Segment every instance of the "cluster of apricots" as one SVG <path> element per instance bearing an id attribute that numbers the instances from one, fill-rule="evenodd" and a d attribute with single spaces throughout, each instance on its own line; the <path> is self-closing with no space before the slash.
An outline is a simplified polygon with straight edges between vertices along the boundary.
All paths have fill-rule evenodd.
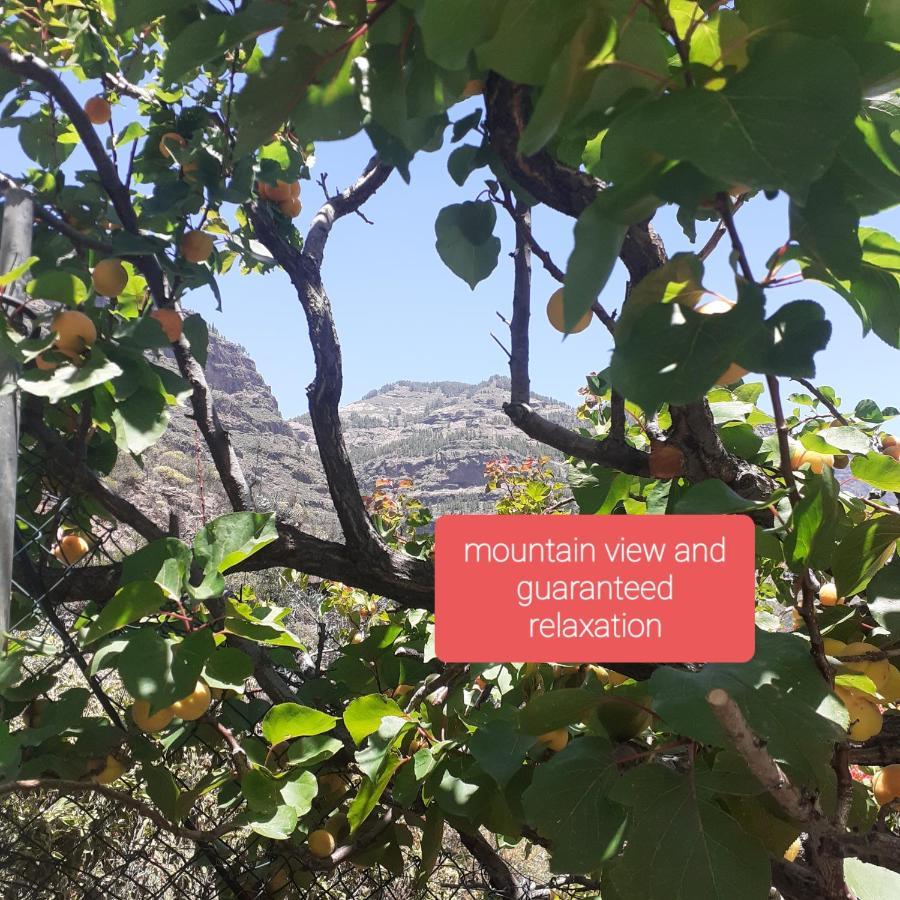
<path id="1" fill-rule="evenodd" d="M 851 657 L 880 652 L 880 647 L 861 641 L 847 643 L 831 638 L 826 638 L 823 643 L 826 654 L 838 661 L 837 674 L 864 675 L 872 682 L 877 692 L 876 696 L 851 685 L 838 684 L 834 691 L 842 701 L 850 714 L 848 733 L 852 740 L 865 741 L 881 732 L 883 719 L 879 703 L 900 703 L 900 670 L 894 667 L 887 658 L 853 660 Z"/>
<path id="2" fill-rule="evenodd" d="M 302 208 L 300 197 L 300 181 L 286 182 L 278 179 L 273 185 L 258 180 L 257 185 L 257 192 L 261 199 L 268 201 L 276 205 L 282 214 L 289 218 L 294 218 L 299 215 Z"/>
<path id="3" fill-rule="evenodd" d="M 154 733 L 162 731 L 176 718 L 186 721 L 195 721 L 205 714 L 209 707 L 212 699 L 211 688 L 201 679 L 190 694 L 155 712 L 151 712 L 151 707 L 148 701 L 136 700 L 131 708 L 132 719 L 138 728 L 146 733 Z"/>

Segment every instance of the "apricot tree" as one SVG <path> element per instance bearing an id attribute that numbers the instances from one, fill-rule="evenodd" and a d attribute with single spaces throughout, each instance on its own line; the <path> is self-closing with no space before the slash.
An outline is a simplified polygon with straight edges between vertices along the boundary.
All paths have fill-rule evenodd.
<path id="1" fill-rule="evenodd" d="M 18 554 L 18 613 L 37 595 L 44 613 L 63 600 L 80 606 L 49 647 L 13 628 L 0 667 L 0 794 L 7 799 L 37 791 L 108 796 L 180 836 L 212 848 L 226 832 L 252 835 L 266 846 L 265 891 L 288 897 L 347 861 L 396 869 L 403 845 L 416 844 L 422 886 L 451 830 L 482 867 L 494 897 L 548 897 L 510 867 L 505 849 L 524 841 L 548 851 L 555 891 L 581 897 L 763 900 L 773 886 L 784 898 L 866 898 L 896 894 L 900 868 L 896 766 L 900 761 L 898 658 L 900 463 L 884 424 L 898 412 L 862 398 L 852 409 L 812 378 L 832 329 L 821 303 L 778 301 L 778 287 L 814 281 L 829 288 L 884 343 L 900 346 L 900 244 L 865 221 L 900 198 L 900 20 L 892 0 L 375 0 L 215 3 L 197 0 L 10 3 L 0 28 L 1 120 L 34 165 L 1 178 L 7 202 L 34 206 L 33 252 L 3 273 L 1 349 L 16 364 L 23 444 L 43 451 L 41 476 L 22 482 L 19 510 L 40 509 L 50 484 L 65 486 L 69 501 L 54 563 L 32 548 Z M 343 361 L 321 268 L 333 226 L 447 140 L 449 176 L 473 197 L 436 211 L 436 255 L 471 288 L 494 272 L 501 253 L 496 219 L 508 216 L 515 231 L 507 415 L 525 434 L 564 454 L 578 514 L 750 514 L 757 525 L 758 652 L 747 665 L 444 665 L 433 655 L 433 546 L 421 506 L 362 498 L 339 418 Z M 344 540 L 332 542 L 257 508 L 204 374 L 207 325 L 181 305 L 235 264 L 249 275 L 278 267 L 290 278 L 306 321 L 317 371 L 307 391 L 313 431 Z M 183 401 L 200 430 L 233 511 L 187 536 L 154 520 L 104 481 L 120 453 L 138 458 L 160 438 Z M 577 430 L 546 420 L 530 404 L 531 267 L 535 259 L 563 286 L 548 302 L 552 323 L 568 332 L 605 327 L 615 340 L 610 366 L 588 378 Z M 327 605 L 348 617 L 339 652 L 327 667 L 284 624 L 287 610 L 236 589 L 234 575 L 273 568 L 328 581 Z M 293 227 L 315 144 L 365 132 L 375 152 L 355 184 L 325 199 L 304 237 Z M 574 247 L 563 271 L 532 232 L 531 210 L 541 205 L 573 219 Z M 78 560 L 99 517 L 132 529 L 134 548 L 106 566 Z M 506 511 L 573 512 L 555 500 L 540 465 L 535 481 L 519 469 Z M 766 207 L 774 237 L 768 259 L 750 258 L 741 239 L 741 210 Z M 667 206 L 698 249 L 669 258 L 651 220 Z M 709 297 L 703 264 L 714 252 L 728 256 L 735 274 L 731 297 Z M 82 660 L 85 686 L 27 673 L 45 658 Z M 171 775 L 211 732 L 226 746 L 187 782 Z M 618 259 L 630 274 L 625 298 L 603 289 Z M 457 102 L 481 95 L 477 110 L 457 115 Z M 91 167 L 66 165 L 77 145 Z M 84 103 L 72 91 L 85 81 L 94 95 Z M 178 374 L 159 362 L 158 350 L 172 355 Z"/>

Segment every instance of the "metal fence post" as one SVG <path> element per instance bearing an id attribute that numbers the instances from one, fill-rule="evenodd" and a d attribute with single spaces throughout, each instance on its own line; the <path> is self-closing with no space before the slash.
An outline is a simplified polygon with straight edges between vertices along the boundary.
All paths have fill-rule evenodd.
<path id="1" fill-rule="evenodd" d="M 0 650 L 5 649 L 6 640 L 4 635 L 8 631 L 11 590 L 13 543 L 14 538 L 18 439 L 18 391 L 9 387 L 15 385 L 18 372 L 16 361 L 0 350 Z M 34 213 L 31 195 L 19 189 L 9 189 L 5 194 L 0 232 L 0 274 L 6 274 L 24 262 L 31 254 L 32 233 Z M 2 306 L 9 309 L 8 301 L 22 297 L 21 283 L 13 283 L 2 288 L 3 295 Z"/>

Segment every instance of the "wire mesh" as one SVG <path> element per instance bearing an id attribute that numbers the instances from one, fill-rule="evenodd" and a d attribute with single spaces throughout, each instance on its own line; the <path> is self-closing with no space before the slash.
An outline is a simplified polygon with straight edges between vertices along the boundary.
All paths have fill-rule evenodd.
<path id="1" fill-rule="evenodd" d="M 324 900 L 448 900 L 493 898 L 486 874 L 456 839 L 447 839 L 426 885 L 415 885 L 419 864 L 416 844 L 401 849 L 401 865 L 360 867 L 347 863 L 314 875 L 303 868 L 292 841 L 270 841 L 246 829 L 232 832 L 210 843 L 199 843 L 170 832 L 145 814 L 97 791 L 40 790 L 0 795 L 0 895 L 25 900 L 52 898 L 161 898 L 320 898 Z M 83 691 L 85 718 L 103 725 L 113 742 L 117 731 L 127 731 L 126 706 L 131 702 L 114 667 L 103 667 L 74 641 L 94 584 L 83 577 L 112 578 L 116 564 L 133 548 L 134 537 L 48 474 L 54 470 L 37 445 L 22 440 L 19 471 L 10 635 L 10 646 L 29 650 L 18 656 L 22 667 L 17 687 L 0 697 L 0 709 L 13 730 L 36 726 L 43 704 L 64 702 L 67 692 Z M 229 749 L 210 728 L 194 727 L 183 738 L 165 742 L 161 760 L 183 792 L 191 789 L 198 775 L 230 765 Z M 78 738 L 65 742 L 41 741 L 41 757 L 25 742 L 20 779 L 37 778 L 50 771 L 57 778 L 85 779 L 86 753 Z M 230 815 L 209 793 L 197 798 L 182 826 L 209 832 Z M 219 713 L 230 722 L 238 715 L 251 732 L 270 704 L 252 687 L 239 703 L 232 698 Z M 122 791 L 151 807 L 143 765 L 134 764 L 113 784 L 119 797 Z M 59 556 L 58 539 L 70 528 L 88 536 L 89 552 L 73 566 Z M 576 896 L 532 882 L 535 898 Z M 320 648 L 338 644 L 319 623 Z"/>

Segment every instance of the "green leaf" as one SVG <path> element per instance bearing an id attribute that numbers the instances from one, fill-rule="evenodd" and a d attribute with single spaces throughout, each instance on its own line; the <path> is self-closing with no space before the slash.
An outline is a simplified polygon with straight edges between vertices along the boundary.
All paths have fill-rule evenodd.
<path id="1" fill-rule="evenodd" d="M 855 526 L 844 536 L 834 553 L 832 568 L 839 596 L 849 597 L 863 589 L 872 577 L 884 563 L 900 537 L 900 516 L 888 515 L 874 518 Z"/>
<path id="2" fill-rule="evenodd" d="M 894 637 L 900 636 L 900 558 L 895 557 L 890 563 L 879 571 L 871 580 L 866 589 L 867 605 L 870 612 L 879 624 L 883 627 Z"/>
<path id="3" fill-rule="evenodd" d="M 243 41 L 273 29 L 283 24 L 287 12 L 279 5 L 262 3 L 253 5 L 232 15 L 214 13 L 210 7 L 205 18 L 195 20 L 182 29 L 170 44 L 164 58 L 161 75 L 164 82 L 170 84 L 176 82 L 186 73 L 218 57 L 223 56 L 225 52 Z"/>
<path id="4" fill-rule="evenodd" d="M 315 775 L 308 771 L 293 772 L 282 782 L 279 792 L 282 800 L 292 808 L 299 818 L 305 816 L 312 807 L 312 803 L 318 791 L 318 785 Z"/>
<path id="5" fill-rule="evenodd" d="M 192 559 L 190 548 L 177 538 L 163 538 L 151 542 L 123 559 L 120 583 L 124 585 L 131 582 L 146 581 L 155 582 L 170 599 L 178 599 L 183 594 Z"/>
<path id="6" fill-rule="evenodd" d="M 900 462 L 887 455 L 872 450 L 864 456 L 858 456 L 851 460 L 851 471 L 855 477 L 878 489 L 889 491 L 900 491 Z"/>
<path id="7" fill-rule="evenodd" d="M 5 287 L 19 280 L 40 257 L 35 256 L 30 256 L 22 263 L 4 274 L 0 275 L 0 287 Z"/>
<path id="8" fill-rule="evenodd" d="M 439 857 L 443 845 L 444 825 L 444 815 L 436 805 L 432 805 L 427 810 L 425 816 L 425 825 L 422 830 L 421 841 L 421 858 L 415 881 L 416 889 L 422 891 Z"/>
<path id="9" fill-rule="evenodd" d="M 237 512 L 218 517 L 209 523 L 196 534 L 193 544 L 194 553 L 205 572 L 213 571 L 223 573 L 234 567 L 277 539 L 278 535 L 274 513 Z"/>
<path id="10" fill-rule="evenodd" d="M 580 513 L 589 515 L 610 513 L 619 501 L 627 497 L 634 482 L 634 477 L 599 465 L 591 465 L 578 460 L 569 465 L 567 474 L 569 486 L 578 506 Z"/>
<path id="11" fill-rule="evenodd" d="M 729 747 L 730 743 L 708 706 L 706 695 L 714 688 L 724 689 L 740 707 L 754 733 L 767 742 L 767 748 L 774 758 L 802 784 L 833 789 L 833 774 L 829 766 L 833 742 L 842 739 L 847 720 L 846 712 L 821 677 L 812 660 L 807 643 L 799 635 L 766 633 L 758 630 L 756 636 L 756 654 L 750 662 L 743 664 L 712 664 L 695 673 L 664 667 L 654 672 L 648 686 L 654 699 L 653 708 L 672 732 L 718 747 Z"/>
<path id="12" fill-rule="evenodd" d="M 315 709 L 294 703 L 282 703 L 274 706 L 267 712 L 262 721 L 262 734 L 271 745 L 296 737 L 316 735 L 329 731 L 334 728 L 338 720 L 332 716 Z"/>
<path id="13" fill-rule="evenodd" d="M 603 143 L 602 155 L 614 180 L 628 179 L 645 160 L 648 153 L 657 153 L 670 160 L 689 161 L 707 175 L 726 185 L 741 185 L 751 189 L 785 190 L 797 199 L 804 200 L 810 185 L 822 176 L 855 118 L 861 101 L 857 69 L 847 53 L 834 44 L 795 34 L 768 35 L 751 42 L 749 65 L 730 78 L 722 91 L 690 88 L 641 103 L 615 121 Z"/>
<path id="14" fill-rule="evenodd" d="M 352 738 L 357 745 L 370 735 L 377 732 L 381 724 L 382 719 L 388 716 L 403 716 L 403 711 L 395 701 L 380 694 L 372 694 L 357 698 L 350 702 L 343 713 L 343 721 Z"/>
<path id="15" fill-rule="evenodd" d="M 118 670 L 125 688 L 134 699 L 141 699 L 149 702 L 153 711 L 158 710 L 176 698 L 172 696 L 174 692 L 174 680 L 172 672 L 173 653 L 171 645 L 152 628 L 146 627 L 140 629 L 129 638 L 128 644 L 118 658 Z"/>
<path id="16" fill-rule="evenodd" d="M 172 775 L 165 766 L 143 763 L 141 769 L 146 785 L 146 790 L 150 799 L 170 822 L 177 823 L 180 819 L 178 799 L 180 791 Z"/>
<path id="17" fill-rule="evenodd" d="M 527 84 L 543 84 L 552 66 L 571 34 L 575 31 L 586 12 L 586 4 L 581 0 L 573 0 L 561 6 L 556 0 L 521 0 L 505 4 L 502 16 L 493 37 L 476 49 L 478 64 L 482 69 L 496 71 L 511 81 Z"/>
<path id="18" fill-rule="evenodd" d="M 444 770 L 438 783 L 434 788 L 434 798 L 438 805 L 446 814 L 474 820 L 482 808 L 485 798 L 485 791 L 481 785 L 469 780 L 463 775 L 457 775 L 448 770 Z"/>
<path id="19" fill-rule="evenodd" d="M 767 895 L 772 880 L 767 850 L 716 804 L 699 798 L 690 777 L 658 764 L 648 764 L 629 770 L 613 793 L 615 798 L 632 808 L 634 820 L 623 857 L 611 869 L 613 885 L 623 897 L 640 897 L 646 900 L 756 900 Z"/>
<path id="20" fill-rule="evenodd" d="M 492 203 L 485 201 L 467 201 L 460 204 L 454 204 L 443 208 L 438 215 L 435 225 L 437 253 L 452 272 L 464 280 L 473 290 L 478 283 L 489 276 L 497 265 L 500 248 L 500 240 L 492 234 L 496 219 L 496 212 Z"/>
<path id="21" fill-rule="evenodd" d="M 428 57 L 441 67 L 452 70 L 465 68 L 473 49 L 490 37 L 498 25 L 501 12 L 505 4 L 504 0 L 457 0 L 452 5 L 443 0 L 423 0 L 418 9 L 417 14 Z"/>
<path id="22" fill-rule="evenodd" d="M 186 317 L 183 323 L 183 333 L 190 343 L 192 353 L 200 365 L 205 367 L 207 361 L 208 345 L 208 329 L 205 321 L 201 315 L 195 313 Z"/>
<path id="23" fill-rule="evenodd" d="M 63 365 L 51 372 L 36 370 L 30 370 L 18 379 L 18 385 L 24 392 L 45 398 L 52 403 L 102 384 L 118 377 L 122 372 L 120 366 L 105 357 L 101 350 L 95 347 L 91 351 L 90 357 L 86 363 L 79 367 L 68 364 Z"/>
<path id="24" fill-rule="evenodd" d="M 120 588 L 109 603 L 105 605 L 90 627 L 85 638 L 85 643 L 89 644 L 110 633 L 160 610 L 166 601 L 166 595 L 159 585 L 150 581 L 133 581 Z"/>
<path id="25" fill-rule="evenodd" d="M 867 435 L 859 429 L 851 426 L 836 426 L 824 429 L 817 433 L 831 445 L 841 451 L 848 453 L 864 454 L 868 452 L 871 446 Z"/>
<path id="26" fill-rule="evenodd" d="M 392 754 L 387 756 L 385 765 L 376 782 L 364 776 L 358 787 L 357 793 L 350 805 L 347 813 L 352 835 L 370 814 L 387 787 L 401 761 L 399 756 Z"/>
<path id="27" fill-rule="evenodd" d="M 844 864 L 845 882 L 859 900 L 889 900 L 889 898 L 900 896 L 900 873 L 853 858 L 847 858 Z"/>
<path id="28" fill-rule="evenodd" d="M 527 754 L 536 741 L 535 737 L 521 734 L 512 722 L 500 719 L 494 719 L 478 729 L 468 741 L 468 747 L 478 764 L 503 788 L 520 769 Z"/>
<path id="29" fill-rule="evenodd" d="M 116 445 L 121 449 L 136 455 L 140 454 L 156 443 L 165 431 L 169 421 L 169 415 L 165 398 L 158 390 L 141 388 L 116 405 L 111 415 L 115 430 Z"/>
<path id="30" fill-rule="evenodd" d="M 589 872 L 616 853 L 621 843 L 626 821 L 625 809 L 609 797 L 610 790 L 619 777 L 612 746 L 605 738 L 590 736 L 575 740 L 548 762 L 537 768 L 532 781 L 522 797 L 526 821 L 551 843 L 551 865 L 554 872 Z"/>
<path id="31" fill-rule="evenodd" d="M 582 212 L 574 226 L 574 246 L 567 263 L 563 298 L 565 327 L 570 330 L 588 312 L 606 283 L 614 267 L 627 230 L 626 226 L 610 220 L 604 212 L 598 198 Z"/>
<path id="32" fill-rule="evenodd" d="M 114 0 L 116 32 L 120 34 L 129 29 L 140 26 L 148 22 L 148 12 L 146 0 Z M 152 13 L 152 18 L 158 18 L 172 13 L 176 13 L 195 5 L 195 0 L 155 0 Z"/>
<path id="33" fill-rule="evenodd" d="M 599 699 L 596 694 L 580 688 L 564 688 L 533 696 L 519 712 L 519 727 L 525 734 L 538 735 L 579 722 L 583 722 L 590 711 L 597 706 Z"/>
<path id="34" fill-rule="evenodd" d="M 49 301 L 53 301 L 72 306 L 82 303 L 87 298 L 88 290 L 83 280 L 72 273 L 61 271 L 48 271 L 27 283 L 25 290 L 30 296 Z"/>
<path id="35" fill-rule="evenodd" d="M 802 487 L 800 500 L 795 506 L 791 519 L 791 529 L 784 542 L 785 557 L 795 570 L 810 566 L 816 569 L 830 568 L 841 511 L 839 497 L 839 486 L 830 471 L 826 470 L 821 477 L 808 477 Z"/>
<path id="36" fill-rule="evenodd" d="M 724 483 L 715 478 L 711 478 L 691 486 L 679 497 L 674 506 L 674 512 L 680 514 L 721 514 L 746 512 L 767 507 L 773 502 L 771 497 L 757 501 L 749 500 L 739 495 Z"/>
<path id="37" fill-rule="evenodd" d="M 224 690 L 234 690 L 242 693 L 247 679 L 253 674 L 254 667 L 253 660 L 244 652 L 234 647 L 220 646 L 211 655 L 205 666 L 204 678 L 210 686 Z"/>
<path id="38" fill-rule="evenodd" d="M 338 739 L 325 734 L 302 737 L 291 744 L 288 750 L 287 760 L 291 766 L 314 766 L 332 757 L 343 748 L 343 743 Z"/>
<path id="39" fill-rule="evenodd" d="M 249 808 L 254 812 L 269 815 L 275 811 L 277 804 L 276 798 L 278 793 L 276 781 L 269 775 L 260 769 L 251 769 L 244 773 L 241 779 L 241 792 L 247 802 Z"/>
<path id="40" fill-rule="evenodd" d="M 298 815 L 292 806 L 288 804 L 282 804 L 276 808 L 271 815 L 255 815 L 249 814 L 245 817 L 248 825 L 256 833 L 263 837 L 276 841 L 282 841 L 287 840 L 297 827 Z"/>

